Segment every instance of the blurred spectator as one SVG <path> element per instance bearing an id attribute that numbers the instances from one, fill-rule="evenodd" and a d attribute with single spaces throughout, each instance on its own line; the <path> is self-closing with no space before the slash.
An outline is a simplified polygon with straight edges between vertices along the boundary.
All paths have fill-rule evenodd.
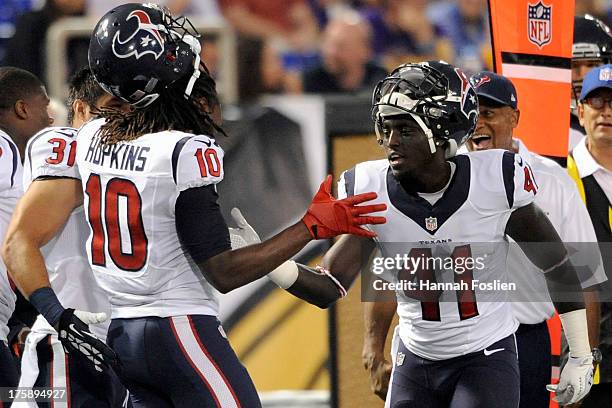
<path id="1" fill-rule="evenodd" d="M 465 71 L 471 73 L 485 69 L 491 69 L 492 60 L 488 19 L 488 13 L 485 0 L 457 0 L 450 3 L 438 3 L 431 6 L 430 12 L 431 20 L 440 34 L 448 43 L 449 48 L 444 52 L 454 56 L 451 60 L 455 65 L 459 66 Z"/>
<path id="2" fill-rule="evenodd" d="M 242 36 L 270 40 L 282 40 L 286 42 L 288 48 L 298 51 L 308 50 L 316 47 L 318 35 L 318 25 L 312 12 L 305 0 L 287 0 L 283 1 L 257 0 L 219 0 L 224 15 L 231 24 Z"/>
<path id="3" fill-rule="evenodd" d="M 82 15 L 84 11 L 84 0 L 47 0 L 44 7 L 40 10 L 27 12 L 18 19 L 14 36 L 7 44 L 6 54 L 3 63 L 24 69 L 29 71 L 44 81 L 46 65 L 45 51 L 47 30 L 51 24 L 61 17 L 68 16 Z M 87 63 L 87 50 L 89 39 L 81 41 L 74 41 L 69 46 L 68 54 L 79 61 L 74 61 L 74 65 L 83 65 Z"/>
<path id="4" fill-rule="evenodd" d="M 217 0 L 157 0 L 153 3 L 163 6 L 167 6 L 174 15 L 186 15 L 203 21 L 210 20 L 218 20 L 222 19 Z M 98 18 L 105 14 L 106 12 L 119 5 L 127 3 L 123 0 L 86 0 L 86 15 Z"/>
<path id="5" fill-rule="evenodd" d="M 372 42 L 373 50 L 376 56 L 387 67 L 394 67 L 411 59 L 420 60 L 431 59 L 438 51 L 438 41 L 434 27 L 430 22 L 426 13 L 428 0 L 380 0 L 378 4 L 365 7 L 362 11 L 363 16 L 369 21 L 373 31 Z"/>
<path id="6" fill-rule="evenodd" d="M 272 41 L 265 41 L 260 39 L 246 38 L 239 43 L 238 52 L 239 66 L 244 67 L 248 67 L 248 69 L 239 70 L 238 80 L 239 100 L 243 103 L 249 103 L 254 102 L 257 98 L 263 94 L 294 93 L 299 92 L 300 87 L 299 76 L 295 73 L 284 70 L 281 54 Z"/>
<path id="7" fill-rule="evenodd" d="M 370 61 L 372 55 L 370 26 L 356 13 L 348 13 L 337 17 L 330 21 L 325 29 L 322 40 L 322 63 L 304 72 L 302 79 L 302 90 L 307 93 L 371 92 L 378 81 L 384 78 L 387 74 L 386 70 Z"/>
<path id="8" fill-rule="evenodd" d="M 32 8 L 34 0 L 4 0 L 0 2 L 0 65 L 4 57 L 6 44 L 9 39 L 14 35 L 15 29 L 15 25 L 19 16 Z"/>

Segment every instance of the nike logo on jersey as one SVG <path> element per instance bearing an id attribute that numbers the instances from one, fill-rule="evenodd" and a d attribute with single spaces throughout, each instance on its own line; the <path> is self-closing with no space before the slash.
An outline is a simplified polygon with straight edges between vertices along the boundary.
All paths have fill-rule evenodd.
<path id="1" fill-rule="evenodd" d="M 212 142 L 208 141 L 198 140 L 194 140 L 196 141 L 204 144 L 209 147 L 212 145 Z"/>
<path id="2" fill-rule="evenodd" d="M 498 348 L 500 349 L 496 349 L 490 350 L 484 349 L 483 351 L 485 355 L 485 356 L 489 356 L 495 353 L 505 350 L 504 348 Z"/>

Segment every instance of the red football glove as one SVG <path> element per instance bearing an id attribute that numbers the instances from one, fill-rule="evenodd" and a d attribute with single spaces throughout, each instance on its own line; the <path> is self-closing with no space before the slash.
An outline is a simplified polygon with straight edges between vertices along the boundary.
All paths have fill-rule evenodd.
<path id="1" fill-rule="evenodd" d="M 343 234 L 351 234 L 369 237 L 376 237 L 375 233 L 360 227 L 360 225 L 371 224 L 386 224 L 386 218 L 382 216 L 361 216 L 365 214 L 386 210 L 386 204 L 377 204 L 360 206 L 356 205 L 377 198 L 377 194 L 373 192 L 365 193 L 337 200 L 331 195 L 332 175 L 328 175 L 315 196 L 308 210 L 302 219 L 314 239 L 320 239 L 331 238 Z"/>

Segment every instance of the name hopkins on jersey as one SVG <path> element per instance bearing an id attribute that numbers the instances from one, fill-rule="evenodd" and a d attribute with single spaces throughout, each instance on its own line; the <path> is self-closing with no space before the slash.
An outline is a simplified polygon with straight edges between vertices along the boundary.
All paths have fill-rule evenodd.
<path id="1" fill-rule="evenodd" d="M 96 165 L 114 168 L 120 170 L 143 171 L 145 167 L 148 158 L 147 154 L 151 149 L 146 146 L 135 146 L 122 143 L 111 145 L 104 145 L 100 143 L 100 138 L 96 137 L 91 139 L 86 156 L 84 160 Z"/>

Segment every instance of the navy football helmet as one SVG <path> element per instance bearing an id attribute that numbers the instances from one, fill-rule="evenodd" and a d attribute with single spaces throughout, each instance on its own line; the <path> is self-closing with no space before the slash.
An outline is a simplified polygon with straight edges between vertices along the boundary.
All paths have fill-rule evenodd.
<path id="1" fill-rule="evenodd" d="M 189 20 L 184 17 L 175 18 L 165 9 L 153 4 L 143 4 L 131 3 L 118 6 L 105 14 L 97 24 L 91 37 L 88 54 L 90 67 L 96 79 L 105 90 L 138 108 L 146 107 L 159 97 L 160 92 L 178 79 L 192 75 L 185 91 L 185 97 L 189 97 L 196 79 L 200 76 L 200 55 L 201 47 L 198 39 L 199 35 Z M 206 68 L 202 65 L 207 74 Z"/>
<path id="2" fill-rule="evenodd" d="M 474 132 L 479 113 L 476 93 L 465 74 L 460 69 L 442 61 L 427 61 L 427 62 L 403 64 L 397 68 L 386 78 L 379 82 L 374 91 L 372 103 L 372 114 L 378 141 L 382 145 L 382 124 L 384 119 L 391 116 L 408 115 L 414 119 L 428 137 L 431 154 L 436 153 L 436 141 L 449 141 L 446 156 L 451 157 L 455 155 L 458 146 L 462 145 Z"/>

